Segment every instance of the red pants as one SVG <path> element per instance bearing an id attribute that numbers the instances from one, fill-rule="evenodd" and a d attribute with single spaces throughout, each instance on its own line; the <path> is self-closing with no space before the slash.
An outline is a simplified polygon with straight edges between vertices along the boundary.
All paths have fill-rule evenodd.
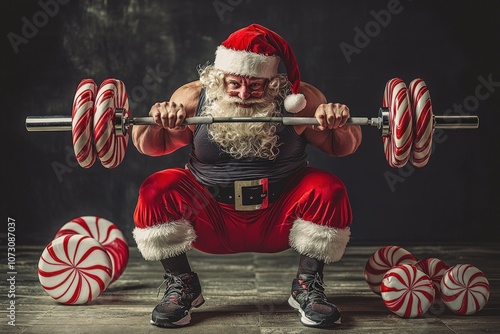
<path id="1" fill-rule="evenodd" d="M 136 239 L 139 249 L 163 247 L 159 240 L 153 240 L 159 235 L 171 233 L 161 229 L 172 222 L 187 221 L 195 231 L 196 236 L 191 246 L 205 253 L 222 254 L 245 252 L 262 252 L 266 253 L 279 252 L 290 248 L 290 231 L 296 221 L 306 221 L 313 229 L 322 228 L 329 231 L 348 230 L 352 219 L 351 209 L 346 190 L 341 180 L 333 174 L 314 168 L 306 167 L 290 180 L 283 193 L 277 200 L 269 204 L 268 208 L 254 211 L 236 211 L 233 204 L 218 203 L 206 188 L 196 180 L 188 169 L 170 169 L 157 172 L 146 179 L 141 188 L 134 216 L 136 227 L 134 233 L 141 234 Z M 151 259 L 161 258 L 162 251 L 158 249 L 158 256 L 145 256 L 146 249 L 142 256 Z M 305 235 L 306 241 L 314 242 L 315 236 Z M 340 246 L 342 254 L 347 240 L 345 244 Z"/>

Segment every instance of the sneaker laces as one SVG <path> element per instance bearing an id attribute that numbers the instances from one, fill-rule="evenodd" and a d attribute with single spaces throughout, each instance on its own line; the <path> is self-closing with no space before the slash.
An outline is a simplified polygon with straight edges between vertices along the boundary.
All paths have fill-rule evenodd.
<path id="1" fill-rule="evenodd" d="M 301 284 L 307 296 L 307 300 L 309 300 L 309 306 L 312 311 L 317 312 L 323 314 L 328 314 L 336 310 L 336 308 L 333 304 L 329 303 L 327 298 L 324 292 L 326 286 L 323 282 L 321 275 L 317 273 L 313 278 L 312 275 L 308 275 L 307 279 L 303 280 Z"/>
<path id="2" fill-rule="evenodd" d="M 157 291 L 157 297 L 158 297 L 163 286 L 167 287 L 166 288 L 164 295 L 162 299 L 162 303 L 168 300 L 177 300 L 181 296 L 186 284 L 184 282 L 179 276 L 174 275 L 169 272 L 165 273 L 163 282 L 158 286 Z"/>
<path id="3" fill-rule="evenodd" d="M 326 295 L 325 295 L 324 291 L 326 286 L 323 282 L 321 276 L 317 272 L 314 278 L 305 280 L 301 283 L 303 287 L 305 284 L 305 289 L 308 297 L 312 300 L 316 300 L 327 301 Z"/>

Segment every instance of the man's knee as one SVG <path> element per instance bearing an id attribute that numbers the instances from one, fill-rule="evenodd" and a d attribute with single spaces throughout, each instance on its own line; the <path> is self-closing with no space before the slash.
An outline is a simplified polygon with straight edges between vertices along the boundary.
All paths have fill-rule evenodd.
<path id="1" fill-rule="evenodd" d="M 298 205 L 297 217 L 320 225 L 324 225 L 337 228 L 344 228 L 350 226 L 352 221 L 352 214 L 351 207 L 346 188 L 343 182 L 335 175 L 327 172 L 317 171 L 308 175 L 303 179 L 304 187 L 301 191 L 300 197 Z"/>
<path id="2" fill-rule="evenodd" d="M 321 171 L 317 171 L 319 172 L 312 173 L 306 176 L 303 180 L 312 190 L 311 194 L 317 198 L 327 200 L 330 202 L 337 203 L 346 201 L 348 196 L 346 187 L 340 178 L 333 174 L 327 172 Z"/>
<path id="3" fill-rule="evenodd" d="M 150 202 L 154 203 L 159 197 L 163 197 L 164 195 L 169 193 L 174 190 L 178 186 L 180 181 L 186 176 L 181 170 L 175 169 L 170 169 L 155 173 L 149 176 L 143 183 L 140 188 L 139 193 L 139 198 L 144 202 L 148 203 Z"/>

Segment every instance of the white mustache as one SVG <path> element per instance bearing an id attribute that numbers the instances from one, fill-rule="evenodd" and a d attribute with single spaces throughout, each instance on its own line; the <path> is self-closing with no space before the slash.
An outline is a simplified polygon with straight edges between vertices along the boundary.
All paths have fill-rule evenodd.
<path id="1" fill-rule="evenodd" d="M 264 103 L 265 103 L 268 101 L 264 98 L 253 98 L 245 100 L 242 99 L 238 97 L 225 97 L 224 100 L 225 103 L 243 104 L 248 105 L 256 105 Z"/>

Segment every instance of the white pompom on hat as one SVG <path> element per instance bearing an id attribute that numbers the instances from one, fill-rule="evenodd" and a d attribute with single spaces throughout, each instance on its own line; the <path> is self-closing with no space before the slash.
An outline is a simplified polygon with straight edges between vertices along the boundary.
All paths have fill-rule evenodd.
<path id="1" fill-rule="evenodd" d="M 276 33 L 258 24 L 252 24 L 247 27 L 240 29 L 233 33 L 217 48 L 214 67 L 228 73 L 237 75 L 270 79 L 274 77 L 278 74 L 278 67 L 281 59 L 284 63 L 287 73 L 287 77 L 291 84 L 291 94 L 286 97 L 284 101 L 285 110 L 295 114 L 305 108 L 306 102 L 304 95 L 299 93 L 301 79 L 299 70 L 296 59 L 291 49 L 286 41 Z"/>

